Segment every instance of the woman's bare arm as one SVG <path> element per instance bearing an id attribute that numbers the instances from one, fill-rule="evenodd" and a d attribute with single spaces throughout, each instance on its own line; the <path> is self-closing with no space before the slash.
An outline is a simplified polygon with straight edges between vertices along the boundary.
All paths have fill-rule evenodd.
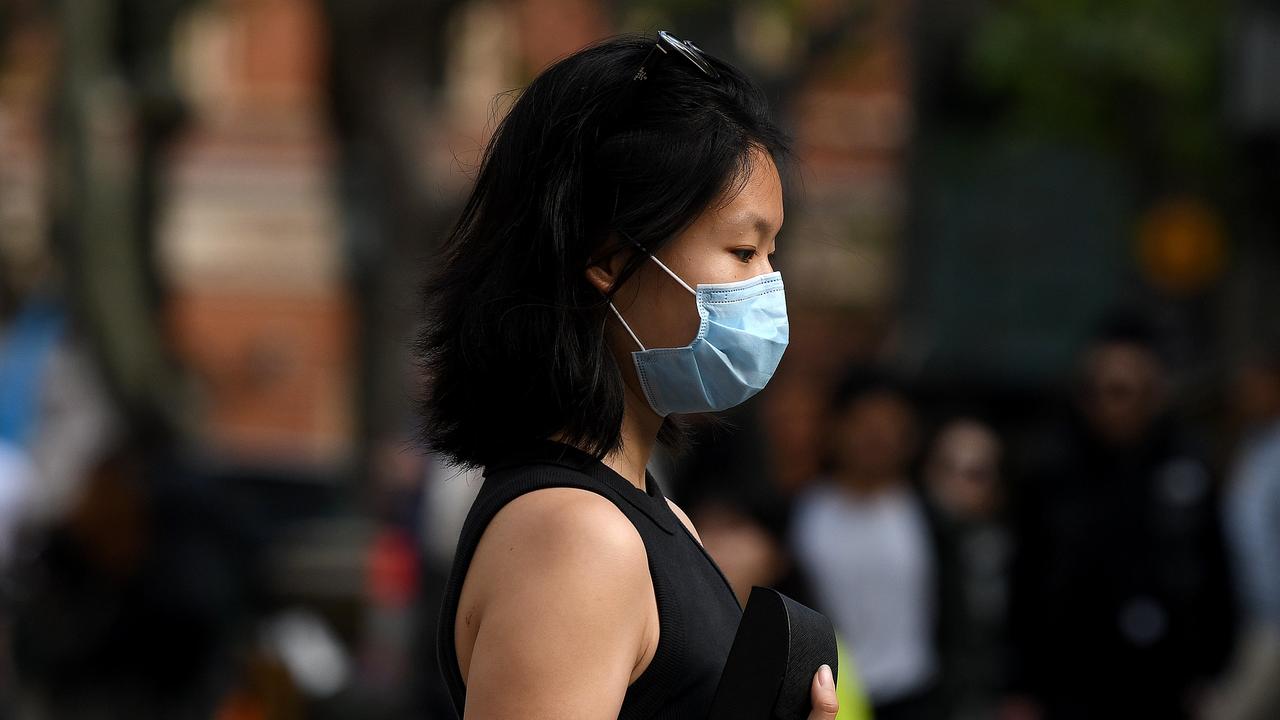
<path id="1" fill-rule="evenodd" d="M 467 683 L 465 720 L 527 719 L 602 720 L 616 718 L 627 688 L 640 661 L 650 648 L 651 618 L 657 613 L 643 540 L 630 522 L 609 500 L 589 491 L 571 488 L 548 488 L 523 495 L 502 508 L 486 529 L 468 573 L 467 583 L 477 582 L 469 621 L 479 623 L 465 676 Z"/>

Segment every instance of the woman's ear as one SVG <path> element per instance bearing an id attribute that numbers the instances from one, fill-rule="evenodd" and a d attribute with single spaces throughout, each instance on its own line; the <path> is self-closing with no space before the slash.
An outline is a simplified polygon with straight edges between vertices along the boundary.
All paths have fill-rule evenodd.
<path id="1" fill-rule="evenodd" d="M 588 281 L 603 294 L 607 294 L 612 290 L 627 259 L 628 253 L 620 251 L 616 241 L 616 237 L 611 236 L 607 248 L 614 248 L 589 265 L 585 270 L 585 275 Z"/>
<path id="2" fill-rule="evenodd" d="M 603 294 L 608 294 L 614 284 L 616 277 L 612 271 L 607 265 L 611 264 L 609 260 L 605 260 L 600 263 L 589 265 L 585 271 L 585 275 L 589 283 L 590 283 Z"/>

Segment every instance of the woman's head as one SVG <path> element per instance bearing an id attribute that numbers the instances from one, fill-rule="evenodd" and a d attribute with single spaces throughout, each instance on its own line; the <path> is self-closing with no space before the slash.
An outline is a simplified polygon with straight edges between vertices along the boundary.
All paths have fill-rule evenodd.
<path id="1" fill-rule="evenodd" d="M 689 284 L 736 281 L 769 272 L 774 237 L 782 221 L 781 162 L 786 153 L 786 138 L 771 120 L 761 90 L 732 66 L 709 57 L 720 77 L 713 79 L 674 53 L 650 64 L 646 80 L 632 79 L 654 46 L 650 38 L 621 36 L 590 46 L 550 66 L 524 90 L 489 142 L 473 192 L 443 248 L 425 290 L 425 325 L 417 343 L 427 382 L 423 406 L 427 446 L 467 465 L 485 464 L 506 448 L 556 435 L 602 456 L 617 446 L 626 395 L 635 393 L 635 369 L 623 360 L 636 347 L 609 310 L 611 299 L 646 346 L 671 347 L 689 344 L 699 324 L 692 296 L 637 248 L 643 247 Z"/>

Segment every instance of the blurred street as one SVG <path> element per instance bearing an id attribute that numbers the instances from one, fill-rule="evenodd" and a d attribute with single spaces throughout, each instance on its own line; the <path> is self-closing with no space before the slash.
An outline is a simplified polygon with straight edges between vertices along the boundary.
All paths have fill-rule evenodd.
<path id="1" fill-rule="evenodd" d="M 614 33 L 670 30 L 758 79 L 798 150 L 775 265 L 786 278 L 791 344 L 770 386 L 717 421 L 695 418 L 695 447 L 650 464 L 745 603 L 753 585 L 772 586 L 829 616 L 850 659 L 841 718 L 972 720 L 1146 719 L 1271 720 L 1280 714 L 1280 2 L 740 0 L 0 0 L 0 719 L 445 720 L 454 718 L 435 653 L 435 625 L 460 526 L 481 480 L 420 450 L 411 342 L 421 314 L 420 284 L 468 194 L 488 138 L 520 89 L 553 60 Z"/>

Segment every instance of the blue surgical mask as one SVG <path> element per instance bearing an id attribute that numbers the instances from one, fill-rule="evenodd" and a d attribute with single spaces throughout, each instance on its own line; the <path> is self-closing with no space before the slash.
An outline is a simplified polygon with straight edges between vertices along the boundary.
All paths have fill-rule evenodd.
<path id="1" fill-rule="evenodd" d="M 651 407 L 660 415 L 720 411 L 736 406 L 754 395 L 766 385 L 776 369 L 788 343 L 789 331 L 782 277 L 777 271 L 736 282 L 698 285 L 696 291 L 651 254 L 651 259 L 694 296 L 701 321 L 696 336 L 688 346 L 673 348 L 646 348 L 611 301 L 610 307 L 641 350 L 632 353 L 640 384 Z"/>

